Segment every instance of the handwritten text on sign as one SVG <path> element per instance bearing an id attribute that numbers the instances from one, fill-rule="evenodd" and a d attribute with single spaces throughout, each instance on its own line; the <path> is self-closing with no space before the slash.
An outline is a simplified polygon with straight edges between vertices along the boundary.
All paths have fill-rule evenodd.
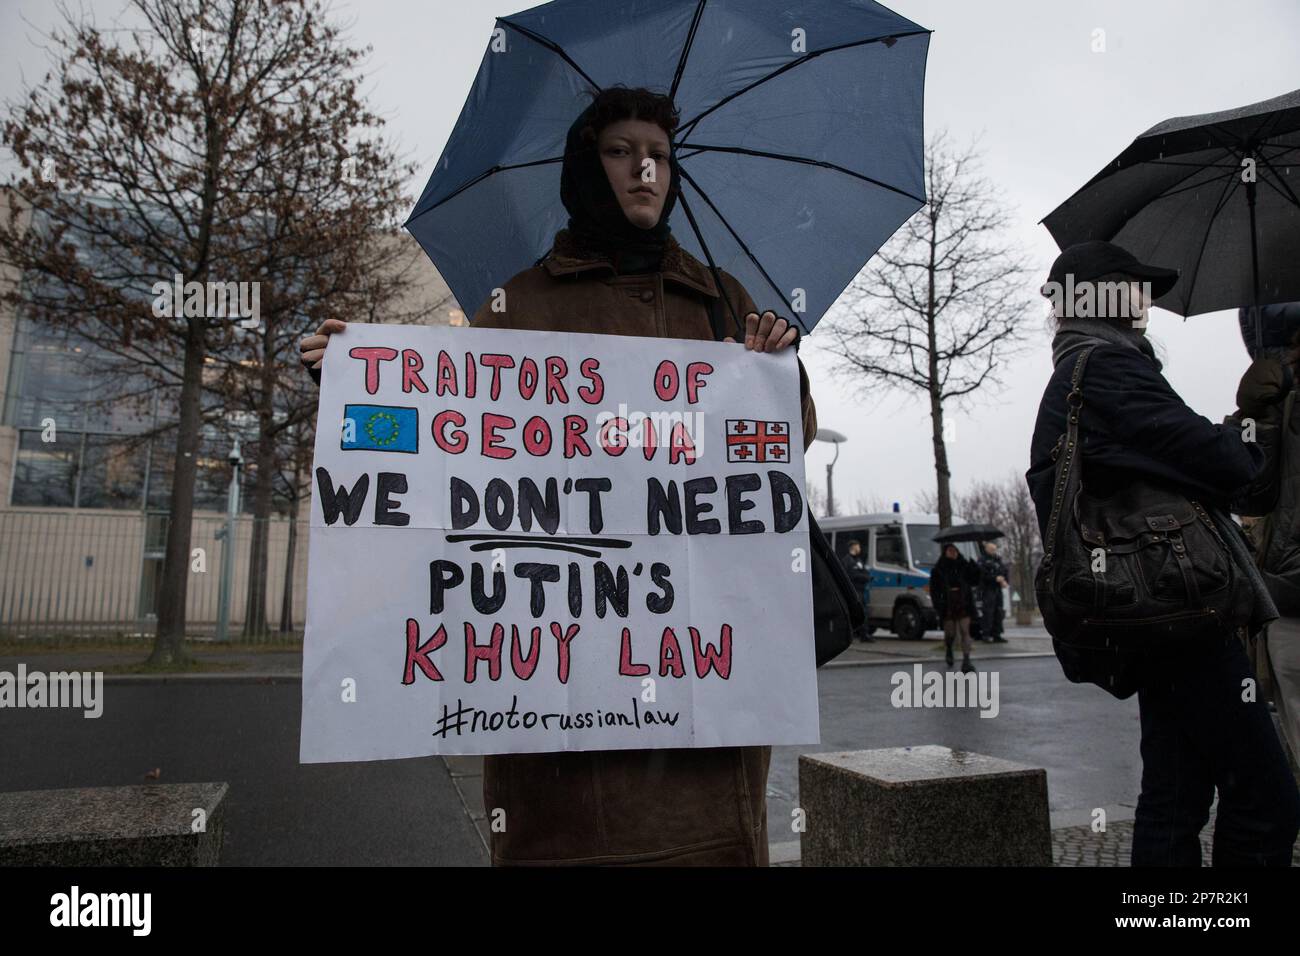
<path id="1" fill-rule="evenodd" d="M 811 743 L 818 741 L 810 577 L 797 371 L 793 351 L 770 356 L 715 342 L 473 329 L 354 325 L 332 341 L 324 364 L 314 467 L 301 747 L 303 762 L 382 759 L 423 755 Z"/>

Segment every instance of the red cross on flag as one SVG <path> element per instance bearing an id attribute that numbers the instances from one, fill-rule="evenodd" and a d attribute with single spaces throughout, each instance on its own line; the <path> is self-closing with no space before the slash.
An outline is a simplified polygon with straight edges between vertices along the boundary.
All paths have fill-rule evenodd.
<path id="1" fill-rule="evenodd" d="M 726 423 L 727 462 L 787 462 L 790 456 L 789 422 L 768 422 L 752 420 L 729 420 Z"/>

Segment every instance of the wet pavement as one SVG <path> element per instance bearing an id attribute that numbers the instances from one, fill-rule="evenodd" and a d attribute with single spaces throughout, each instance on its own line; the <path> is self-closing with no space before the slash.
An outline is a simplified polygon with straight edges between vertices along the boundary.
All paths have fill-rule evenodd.
<path id="1" fill-rule="evenodd" d="M 225 781 L 231 783 L 224 864 L 389 864 L 482 865 L 487 861 L 480 758 L 467 757 L 306 766 L 298 764 L 301 651 L 261 651 L 199 648 L 197 654 L 229 668 L 215 674 L 110 677 L 111 695 L 103 717 L 90 722 L 69 711 L 8 711 L 0 715 L 1 790 L 136 783 L 155 768 L 166 781 Z M 1119 702 L 1098 689 L 1065 681 L 1042 629 L 1013 628 L 1007 644 L 975 644 L 973 658 L 979 671 L 998 678 L 996 717 L 981 717 L 978 708 L 896 707 L 896 675 L 945 670 L 941 636 L 906 643 L 889 637 L 852 647 L 818 674 L 821 724 L 820 744 L 774 748 L 768 787 L 769 834 L 773 865 L 798 865 L 798 834 L 789 828 L 798 800 L 799 753 L 939 744 L 1047 769 L 1056 865 L 1126 865 L 1141 771 L 1137 698 Z M 0 669 L 11 669 L 21 660 L 31 669 L 92 669 L 143 660 L 140 650 L 96 651 L 0 657 Z M 1097 807 L 1106 809 L 1107 828 L 1100 833 L 1091 826 Z"/>

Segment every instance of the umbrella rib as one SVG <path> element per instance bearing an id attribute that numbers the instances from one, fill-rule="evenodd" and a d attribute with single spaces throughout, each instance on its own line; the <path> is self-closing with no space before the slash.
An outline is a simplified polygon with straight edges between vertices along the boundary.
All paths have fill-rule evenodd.
<path id="1" fill-rule="evenodd" d="M 1199 170 L 1206 168 L 1204 165 L 1190 164 L 1193 168 L 1187 174 L 1178 180 L 1163 192 L 1149 200 L 1152 202 L 1175 195 L 1187 189 L 1197 188 L 1214 181 L 1214 177 L 1202 182 L 1188 186 L 1184 185 L 1196 175 Z M 1220 148 L 1230 151 L 1230 147 L 1220 143 Z M 1128 169 L 1139 167 L 1129 166 L 1123 168 Z M 1212 168 L 1219 168 L 1216 163 Z"/>
<path id="2" fill-rule="evenodd" d="M 794 317 L 804 334 L 808 334 L 809 330 L 801 318 L 796 314 L 793 307 L 767 271 L 757 259 L 747 245 L 740 237 L 706 194 L 684 168 L 679 166 L 679 173 L 684 178 L 696 189 L 700 196 L 718 218 L 739 246 Z"/>
<path id="3" fill-rule="evenodd" d="M 411 213 L 406 222 L 409 223 L 419 216 L 449 201 L 486 178 L 496 173 L 535 166 L 562 162 L 562 156 L 520 163 L 494 166 L 474 177 L 443 198 L 423 208 L 418 208 Z"/>
<path id="4" fill-rule="evenodd" d="M 1218 203 L 1206 226 L 1200 248 L 1197 255 L 1191 278 L 1184 301 L 1186 309 L 1190 309 L 1196 283 L 1199 276 L 1199 270 L 1215 219 L 1226 206 L 1232 190 L 1233 179 L 1229 178 L 1221 195 Z"/>
<path id="5" fill-rule="evenodd" d="M 1178 195 L 1185 192 L 1201 188 L 1223 179 L 1231 181 L 1236 178 L 1237 167 L 1231 167 L 1227 173 L 1219 173 L 1200 181 L 1188 184 L 1188 180 L 1195 176 L 1195 171 L 1178 181 L 1176 187 L 1171 187 L 1163 192 L 1151 198 L 1148 202 L 1152 203 Z M 1216 166 L 1211 168 L 1221 168 Z"/>
<path id="6" fill-rule="evenodd" d="M 1267 170 L 1273 174 L 1273 178 L 1277 180 L 1277 183 L 1270 182 L 1268 178 L 1264 178 L 1263 181 L 1279 192 L 1283 193 L 1284 198 L 1288 198 L 1291 203 L 1300 207 L 1300 200 L 1292 189 L 1281 177 L 1273 166 L 1269 158 L 1263 157 L 1261 154 L 1260 158 Z"/>
<path id="7" fill-rule="evenodd" d="M 1247 148 L 1262 155 L 1263 148 L 1272 144 L 1264 142 L 1265 129 L 1268 124 L 1277 122 L 1280 117 L 1273 115 L 1266 115 L 1252 134 L 1245 139 L 1226 133 L 1219 124 L 1212 124 L 1206 128 L 1207 135 L 1215 139 L 1220 147 L 1231 151 L 1240 159 L 1245 157 Z M 1291 148 L 1282 149 L 1281 155 L 1289 152 Z"/>
<path id="8" fill-rule="evenodd" d="M 670 100 L 675 100 L 676 95 L 696 33 L 707 0 L 699 0 L 676 68 L 668 96 Z"/>
<path id="9" fill-rule="evenodd" d="M 807 53 L 728 95 L 687 122 L 682 128 L 683 135 L 687 135 L 704 118 L 734 99 L 800 65 L 824 54 L 878 42 L 885 42 L 890 45 L 899 39 L 914 36 L 931 34 L 930 30 L 920 29 L 850 42 Z"/>
<path id="10" fill-rule="evenodd" d="M 556 43 L 548 38 L 534 32 L 513 22 L 507 18 L 498 18 L 497 22 L 506 25 L 556 54 L 574 70 L 596 90 L 599 91 L 603 88 L 597 83 Z"/>
<path id="11" fill-rule="evenodd" d="M 1147 160 L 1142 165 L 1181 167 L 1186 167 L 1196 169 L 1223 169 L 1240 170 L 1240 165 L 1221 165 L 1217 163 L 1176 162 L 1171 160 L 1158 160 Z"/>
<path id="12" fill-rule="evenodd" d="M 1230 151 L 1240 159 L 1245 159 L 1247 148 L 1251 148 L 1252 157 L 1258 159 L 1278 180 L 1277 185 L 1264 178 L 1262 181 L 1300 207 L 1300 202 L 1290 188 L 1281 178 L 1271 164 L 1270 158 L 1264 155 L 1265 148 L 1273 145 L 1253 139 L 1242 142 L 1240 148 L 1225 142 L 1223 137 L 1215 135 L 1219 127 L 1213 127 L 1208 131 L 1224 149 Z M 1276 159 L 1296 150 L 1298 147 L 1283 147 L 1279 146 L 1278 150 L 1271 159 Z M 1265 124 L 1261 123 L 1255 132 L 1256 136 L 1261 133 Z M 1276 122 L 1275 116 L 1268 119 Z M 1233 169 L 1240 169 L 1240 163 Z"/>
<path id="13" fill-rule="evenodd" d="M 743 337 L 744 330 L 735 309 L 721 281 L 720 272 L 686 199 L 685 192 L 680 192 L 679 197 L 684 211 L 695 235 L 701 246 L 707 261 L 719 294 L 726 304 L 737 333 Z"/>
<path id="14" fill-rule="evenodd" d="M 871 177 L 827 161 L 740 147 L 717 146 L 697 144 L 689 144 L 687 148 L 700 152 L 711 151 L 733 153 L 811 165 L 834 170 L 875 185 L 924 204 L 926 200 L 907 191 Z"/>
<path id="15" fill-rule="evenodd" d="M 1256 147 L 1260 146 L 1265 136 L 1265 131 L 1268 126 L 1277 124 L 1280 120 L 1281 116 L 1281 112 L 1272 112 L 1263 114 L 1259 124 L 1246 142 L 1247 146 L 1252 144 Z"/>

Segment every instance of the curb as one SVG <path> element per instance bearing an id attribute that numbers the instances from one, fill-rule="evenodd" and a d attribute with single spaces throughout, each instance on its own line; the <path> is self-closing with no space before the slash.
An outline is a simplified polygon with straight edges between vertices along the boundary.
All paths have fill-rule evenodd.
<path id="1" fill-rule="evenodd" d="M 943 662 L 943 658 L 925 657 L 914 657 L 908 658 L 900 657 L 883 660 L 851 661 L 831 661 L 822 666 L 819 670 L 841 667 L 856 667 L 898 664 L 933 663 L 938 664 Z M 1055 657 L 1054 652 L 1013 652 L 986 657 L 972 656 L 972 661 L 993 661 L 1001 659 Z"/>
<path id="2" fill-rule="evenodd" d="M 279 672 L 195 673 L 126 674 L 105 674 L 104 683 L 159 682 L 170 682 L 239 681 L 260 683 L 297 682 L 302 681 L 302 672 Z M 942 663 L 931 657 L 900 657 L 883 660 L 849 661 L 831 661 L 818 670 L 840 668 L 912 664 Z M 973 657 L 973 661 L 987 662 L 996 660 L 1053 657 L 1052 652 L 1012 652 L 985 658 Z M 73 667 L 72 670 L 86 669 Z"/>
<path id="3" fill-rule="evenodd" d="M 280 683 L 301 682 L 302 676 L 301 672 L 272 672 L 258 673 L 240 672 L 238 673 L 198 673 L 192 674 L 180 673 L 140 674 L 104 674 L 104 683 L 161 683 L 174 682 L 191 683 L 214 682 Z"/>

